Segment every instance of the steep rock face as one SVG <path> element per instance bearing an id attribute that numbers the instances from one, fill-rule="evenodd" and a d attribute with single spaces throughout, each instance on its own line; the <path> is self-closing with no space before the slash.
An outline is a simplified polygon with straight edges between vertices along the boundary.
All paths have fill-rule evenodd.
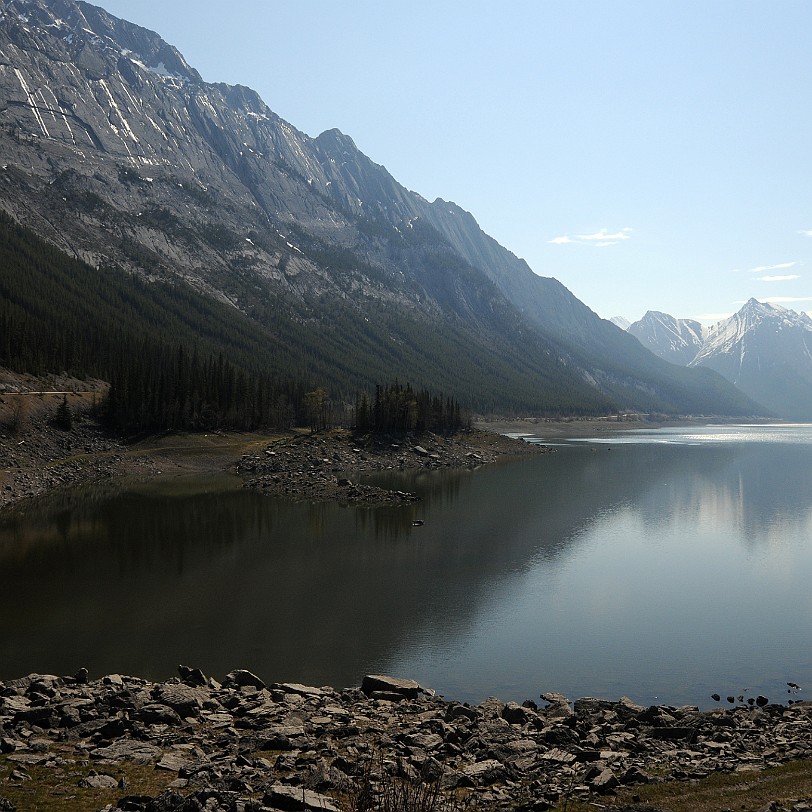
<path id="1" fill-rule="evenodd" d="M 705 332 L 699 321 L 677 318 L 658 311 L 648 311 L 642 318 L 628 327 L 628 331 L 653 353 L 666 360 L 676 364 L 687 365 L 696 357 L 704 342 Z"/>
<path id="2" fill-rule="evenodd" d="M 729 393 L 723 383 L 714 375 L 695 378 L 672 366 L 674 359 L 656 357 L 623 329 L 611 321 L 602 319 L 576 297 L 556 279 L 536 275 L 526 263 L 482 231 L 471 214 L 452 203 L 439 199 L 430 204 L 423 201 L 424 215 L 471 265 L 481 269 L 528 321 L 552 339 L 567 348 L 567 361 L 603 391 L 609 393 L 622 404 L 650 410 L 660 409 L 657 403 L 681 401 L 683 411 L 695 413 L 707 412 L 709 407 L 707 396 L 728 398 Z M 758 413 L 760 407 L 754 403 L 741 401 L 736 405 L 727 399 L 722 411 Z"/>
<path id="3" fill-rule="evenodd" d="M 333 129 L 313 139 L 277 117 L 250 88 L 207 83 L 159 35 L 76 0 L 8 0 L 0 9 L 0 206 L 51 242 L 97 266 L 117 265 L 149 278 L 178 277 L 249 314 L 286 312 L 297 325 L 324 325 L 337 303 L 362 326 L 348 346 L 363 347 L 362 322 L 373 310 L 386 314 L 389 336 L 396 346 L 412 347 L 414 330 L 432 331 L 436 366 L 441 366 L 451 347 L 466 347 L 491 376 L 504 377 L 505 387 L 567 392 L 569 404 L 581 398 L 596 408 L 622 407 L 687 412 L 752 413 L 758 408 L 710 372 L 674 371 L 609 322 L 600 319 L 556 280 L 538 277 L 520 260 L 480 230 L 472 216 L 450 202 L 429 202 L 402 187 L 384 168 L 361 153 L 349 137 Z M 400 372 L 419 376 L 419 361 Z"/>
<path id="4" fill-rule="evenodd" d="M 717 371 L 779 416 L 789 419 L 812 420 L 812 319 L 804 313 L 800 314 L 780 306 L 751 299 L 736 314 L 712 328 L 702 348 L 690 364 L 696 367 L 703 366 Z"/>

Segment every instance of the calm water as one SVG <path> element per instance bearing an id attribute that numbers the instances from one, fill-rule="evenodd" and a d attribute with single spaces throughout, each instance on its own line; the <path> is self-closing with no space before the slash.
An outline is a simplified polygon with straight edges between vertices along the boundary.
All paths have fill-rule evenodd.
<path id="1" fill-rule="evenodd" d="M 280 502 L 234 486 L 233 480 L 178 482 L 160 491 L 94 490 L 60 496 L 0 525 L 0 680 L 38 671 L 69 674 L 86 665 L 94 676 L 116 671 L 165 680 L 183 662 L 220 678 L 233 667 L 247 667 L 267 679 L 342 686 L 357 684 L 365 673 L 382 672 L 413 677 L 448 697 L 478 702 L 489 694 L 520 701 L 551 689 L 575 696 L 630 697 L 642 702 L 711 704 L 710 693 L 764 693 L 774 700 L 788 699 L 786 681 L 812 689 L 812 426 L 636 431 L 599 442 L 578 441 L 557 447 L 556 453 L 464 472 L 390 474 L 381 479 L 424 495 L 416 507 L 368 509 Z"/>

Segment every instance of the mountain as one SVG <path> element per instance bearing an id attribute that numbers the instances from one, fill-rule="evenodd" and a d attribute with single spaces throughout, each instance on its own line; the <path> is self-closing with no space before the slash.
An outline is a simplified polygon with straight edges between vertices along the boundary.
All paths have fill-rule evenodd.
<path id="1" fill-rule="evenodd" d="M 670 315 L 656 311 L 648 311 L 642 318 L 627 327 L 627 331 L 634 336 L 648 349 L 656 355 L 672 363 L 686 365 L 692 361 L 702 347 L 704 340 L 704 331 L 702 325 L 697 321 L 685 319 L 677 319 Z"/>
<path id="2" fill-rule="evenodd" d="M 693 368 L 703 368 L 716 371 L 771 413 L 786 419 L 812 420 L 812 319 L 807 315 L 751 298 L 736 314 L 707 329 L 693 320 L 677 319 L 667 314 L 650 311 L 627 330 L 655 354 Z"/>
<path id="3" fill-rule="evenodd" d="M 629 320 L 622 316 L 614 316 L 609 319 L 610 321 L 622 330 L 627 331 L 631 324 Z"/>
<path id="4" fill-rule="evenodd" d="M 704 367 L 716 370 L 755 400 L 785 419 L 812 420 L 812 319 L 807 315 L 751 298 L 737 313 L 712 328 L 702 347 L 690 364 L 695 367 Z"/>
<path id="5" fill-rule="evenodd" d="M 181 290 L 185 302 L 204 296 L 234 313 L 236 354 L 248 358 L 249 348 L 261 343 L 264 371 L 277 376 L 297 376 L 351 400 L 355 390 L 396 376 L 449 391 L 470 407 L 481 412 L 601 413 L 620 408 L 675 413 L 753 414 L 759 408 L 712 370 L 677 367 L 659 360 L 616 326 L 599 318 L 555 279 L 543 278 L 481 230 L 472 215 L 446 200 L 428 201 L 405 188 L 336 129 L 311 138 L 277 116 L 251 88 L 206 82 L 161 36 L 78 0 L 5 0 L 0 7 L 0 205 L 16 221 L 102 275 L 121 272 L 161 290 Z"/>

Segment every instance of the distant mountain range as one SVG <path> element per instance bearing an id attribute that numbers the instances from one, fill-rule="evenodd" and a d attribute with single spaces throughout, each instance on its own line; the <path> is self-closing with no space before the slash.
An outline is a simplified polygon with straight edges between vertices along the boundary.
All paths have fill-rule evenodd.
<path id="1" fill-rule="evenodd" d="M 332 129 L 313 139 L 280 118 L 250 88 L 207 82 L 160 36 L 77 0 L 7 0 L 0 10 L 0 207 L 38 236 L 104 274 L 119 269 L 158 291 L 184 287 L 218 305 L 218 337 L 230 311 L 233 329 L 226 345 L 207 331 L 204 321 L 183 312 L 184 330 L 242 363 L 260 346 L 265 372 L 327 386 L 334 395 L 351 400 L 355 391 L 396 377 L 451 392 L 470 408 L 483 413 L 595 414 L 624 409 L 686 414 L 754 415 L 763 409 L 708 366 L 689 368 L 664 362 L 615 325 L 601 319 L 555 279 L 536 276 L 526 264 L 482 231 L 471 214 L 440 198 L 431 203 L 400 185 L 389 173 L 358 150 L 349 136 Z M 187 305 L 195 313 L 209 305 Z"/>
<path id="2" fill-rule="evenodd" d="M 710 328 L 704 328 L 696 321 L 678 319 L 666 314 L 650 311 L 640 320 L 629 326 L 628 331 L 650 350 L 664 359 L 696 368 L 703 367 L 715 370 L 776 415 L 787 419 L 812 420 L 812 319 L 807 315 L 751 298 L 736 314 Z"/>

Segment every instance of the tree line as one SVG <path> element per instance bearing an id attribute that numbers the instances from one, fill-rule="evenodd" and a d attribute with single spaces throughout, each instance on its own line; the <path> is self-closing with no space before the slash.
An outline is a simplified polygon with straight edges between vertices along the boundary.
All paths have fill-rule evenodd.
<path id="1" fill-rule="evenodd" d="M 310 301 L 306 292 L 299 297 L 235 273 L 227 279 L 231 301 L 247 302 L 246 312 L 202 293 L 156 266 L 147 279 L 108 263 L 96 268 L 70 257 L 0 211 L 0 366 L 37 375 L 64 372 L 78 378 L 99 378 L 112 384 L 105 408 L 109 422 L 124 433 L 224 428 L 249 429 L 264 426 L 352 424 L 357 418 L 364 427 L 446 430 L 457 424 L 461 406 L 454 397 L 465 394 L 464 407 L 483 413 L 581 414 L 605 411 L 605 401 L 588 399 L 553 374 L 543 375 L 519 356 L 496 350 L 487 342 L 472 352 L 469 334 L 459 322 L 426 322 L 371 296 L 364 304 L 364 312 L 343 299 Z M 405 379 L 419 377 L 434 394 L 408 386 L 382 385 L 395 371 Z M 354 402 L 355 392 L 366 392 L 366 406 Z"/>
<path id="2" fill-rule="evenodd" d="M 268 349 L 273 343 L 240 315 L 178 283 L 146 282 L 113 268 L 97 269 L 69 257 L 0 213 L 0 365 L 16 371 L 42 375 L 59 370 L 79 378 L 96 377 L 111 384 L 100 411 L 114 430 L 127 434 L 172 430 L 254 429 L 261 427 L 287 428 L 299 424 L 322 430 L 337 424 L 356 425 L 362 430 L 421 429 L 448 431 L 461 424 L 461 410 L 458 401 L 396 384 L 376 386 L 372 399 L 364 394 L 353 414 L 351 397 L 330 397 L 326 386 L 291 367 L 288 374 L 278 372 L 281 360 Z"/>
<path id="3" fill-rule="evenodd" d="M 358 431 L 365 432 L 370 431 L 375 432 L 432 431 L 438 433 L 452 433 L 470 425 L 470 415 L 463 411 L 458 401 L 450 396 L 430 392 L 426 389 L 416 390 L 408 383 L 404 386 L 396 381 L 386 385 L 376 385 L 372 399 L 365 391 L 356 395 L 355 426 Z"/>

